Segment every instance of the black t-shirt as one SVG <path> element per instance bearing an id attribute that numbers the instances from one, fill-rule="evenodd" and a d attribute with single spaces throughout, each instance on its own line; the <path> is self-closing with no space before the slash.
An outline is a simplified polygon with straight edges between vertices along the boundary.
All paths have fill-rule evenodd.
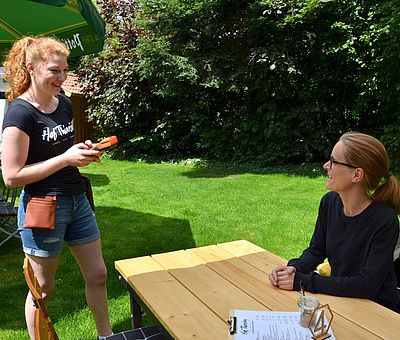
<path id="1" fill-rule="evenodd" d="M 43 113 L 27 101 L 19 98 L 15 99 L 9 106 L 6 112 L 3 123 L 3 129 L 13 126 L 18 128 L 25 132 L 30 138 L 28 154 L 26 165 L 34 164 L 54 157 L 63 153 L 73 145 L 74 137 L 74 131 L 72 123 L 73 113 L 71 103 L 64 95 L 58 96 L 59 103 L 55 111 L 47 114 Z M 85 188 L 81 176 L 77 167 L 68 166 L 37 182 L 26 185 L 24 189 L 28 193 L 32 195 L 70 195 L 84 192 Z"/>

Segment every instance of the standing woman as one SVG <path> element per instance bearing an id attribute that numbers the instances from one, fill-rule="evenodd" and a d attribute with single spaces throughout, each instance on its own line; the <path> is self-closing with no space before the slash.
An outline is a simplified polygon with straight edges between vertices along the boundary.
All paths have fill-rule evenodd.
<path id="1" fill-rule="evenodd" d="M 99 162 L 100 152 L 94 150 L 90 141 L 73 145 L 74 135 L 72 121 L 73 115 L 71 102 L 60 93 L 61 86 L 67 77 L 68 66 L 67 59 L 69 52 L 65 45 L 54 38 L 40 37 L 25 37 L 15 43 L 8 55 L 4 64 L 7 73 L 6 77 L 8 88 L 6 93 L 10 104 L 4 118 L 3 127 L 2 169 L 5 184 L 11 188 L 23 186 L 18 212 L 18 224 L 24 251 L 30 262 L 43 292 L 45 301 L 54 291 L 56 271 L 64 240 L 67 243 L 83 274 L 87 303 L 93 314 L 99 336 L 106 336 L 112 334 L 108 313 L 106 288 L 107 270 L 102 256 L 99 230 L 96 220 L 85 195 L 85 187 L 77 167 L 86 166 L 94 161 Z M 32 296 L 28 293 L 25 306 L 25 314 L 30 337 L 34 338 L 34 308 Z M 49 206 L 45 211 L 35 215 L 34 201 L 41 205 Z M 51 208 L 56 208 L 55 221 L 51 221 Z M 39 221 L 44 215 L 48 215 L 50 223 Z"/>
<path id="2" fill-rule="evenodd" d="M 389 171 L 388 158 L 385 148 L 377 139 L 362 133 L 350 132 L 344 134 L 333 148 L 330 159 L 323 167 L 329 176 L 325 186 L 331 191 L 322 198 L 315 229 L 309 246 L 298 259 L 291 259 L 286 266 L 280 266 L 271 271 L 269 278 L 273 285 L 285 290 L 299 290 L 300 282 L 304 283 L 304 289 L 314 293 L 321 293 L 339 296 L 363 298 L 370 299 L 388 308 L 400 313 L 400 297 L 397 286 L 393 262 L 394 249 L 399 236 L 399 221 L 397 216 L 400 212 L 400 186 L 398 181 Z M 321 276 L 313 271 L 327 257 L 331 266 L 331 276 Z"/>

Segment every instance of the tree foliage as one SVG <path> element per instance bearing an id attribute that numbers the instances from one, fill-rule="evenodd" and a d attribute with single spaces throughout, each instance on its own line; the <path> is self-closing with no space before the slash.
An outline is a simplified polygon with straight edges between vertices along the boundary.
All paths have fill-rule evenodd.
<path id="1" fill-rule="evenodd" d="M 264 164 L 320 160 L 327 156 L 340 134 L 351 129 L 368 132 L 383 140 L 394 160 L 394 165 L 399 167 L 399 67 L 400 0 L 377 1 L 363 0 L 321 2 L 317 0 L 141 0 L 137 1 L 101 2 L 102 10 L 108 24 L 108 42 L 105 51 L 99 56 L 88 61 L 82 72 L 92 85 L 91 116 L 105 133 L 118 132 L 125 137 L 127 151 L 174 156 L 200 155 L 227 160 L 254 161 Z"/>

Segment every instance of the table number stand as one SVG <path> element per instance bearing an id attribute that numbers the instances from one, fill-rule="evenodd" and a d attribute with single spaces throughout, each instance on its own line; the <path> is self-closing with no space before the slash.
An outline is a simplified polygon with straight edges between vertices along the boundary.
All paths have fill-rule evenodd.
<path id="1" fill-rule="evenodd" d="M 315 309 L 313 313 L 309 322 L 308 327 L 312 334 L 312 339 L 317 340 L 323 340 L 327 339 L 332 336 L 328 332 L 331 326 L 333 318 L 333 313 L 328 304 L 324 304 Z M 325 315 L 327 316 L 328 323 L 326 326 L 325 320 L 326 322 Z"/>

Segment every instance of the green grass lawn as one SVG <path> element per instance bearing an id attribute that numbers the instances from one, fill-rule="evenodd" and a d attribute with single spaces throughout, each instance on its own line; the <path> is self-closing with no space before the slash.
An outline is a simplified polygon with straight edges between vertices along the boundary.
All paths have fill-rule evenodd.
<path id="1" fill-rule="evenodd" d="M 94 192 L 97 219 L 101 230 L 104 257 L 109 271 L 108 287 L 110 315 L 114 331 L 130 329 L 130 315 L 129 298 L 127 292 L 114 273 L 115 260 L 242 239 L 246 239 L 287 259 L 297 256 L 308 244 L 314 225 L 320 199 L 325 192 L 322 168 L 315 170 L 312 166 L 275 168 L 260 170 L 223 166 L 195 166 L 188 164 L 153 164 L 103 159 L 102 164 L 93 164 L 80 171 L 91 179 Z M 58 269 L 55 293 L 49 303 L 50 316 L 61 339 L 96 339 L 95 324 L 85 303 L 83 279 L 67 248 L 65 248 Z M 13 239 L 0 248 L 0 339 L 28 339 L 24 318 L 24 303 L 27 290 L 22 271 L 23 255 L 19 240 Z"/>

